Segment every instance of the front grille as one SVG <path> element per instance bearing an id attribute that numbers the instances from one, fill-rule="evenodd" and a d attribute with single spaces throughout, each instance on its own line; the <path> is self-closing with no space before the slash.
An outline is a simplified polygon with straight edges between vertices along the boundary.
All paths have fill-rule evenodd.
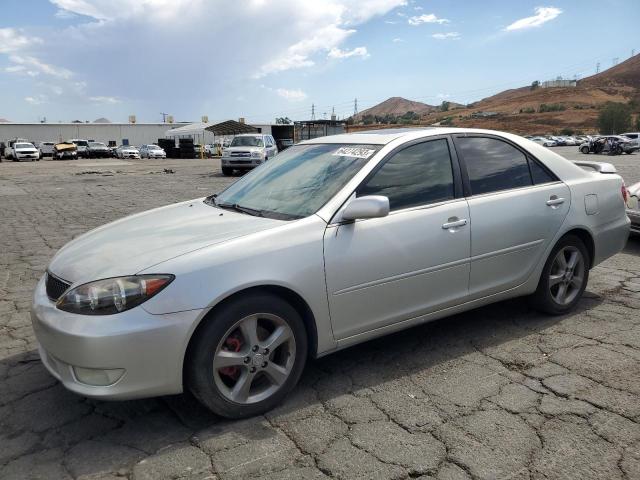
<path id="1" fill-rule="evenodd" d="M 46 291 L 48 298 L 55 302 L 60 298 L 65 291 L 69 288 L 71 284 L 54 276 L 47 272 L 46 277 L 45 283 L 46 287 Z"/>
<path id="2" fill-rule="evenodd" d="M 239 151 L 237 152 L 231 152 L 231 157 L 250 157 L 251 155 L 251 153 L 249 152 Z"/>

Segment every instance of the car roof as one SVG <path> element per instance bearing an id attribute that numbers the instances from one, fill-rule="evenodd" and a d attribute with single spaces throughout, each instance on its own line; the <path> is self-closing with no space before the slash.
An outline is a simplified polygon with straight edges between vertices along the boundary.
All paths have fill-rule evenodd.
<path id="1" fill-rule="evenodd" d="M 508 138 L 513 135 L 505 132 L 491 130 L 481 129 L 446 127 L 417 127 L 412 128 L 398 128 L 370 130 L 320 137 L 300 142 L 300 144 L 324 144 L 328 143 L 345 144 L 362 144 L 385 145 L 397 139 L 402 138 L 409 140 L 425 137 L 449 134 L 458 134 L 473 133 L 493 135 L 497 135 Z"/>

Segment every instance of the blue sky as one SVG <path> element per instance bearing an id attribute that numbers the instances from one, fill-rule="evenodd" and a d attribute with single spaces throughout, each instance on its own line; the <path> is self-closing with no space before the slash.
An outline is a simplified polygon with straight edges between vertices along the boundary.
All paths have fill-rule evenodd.
<path id="1" fill-rule="evenodd" d="M 593 75 L 598 61 L 602 70 L 611 66 L 613 58 L 627 59 L 634 48 L 640 52 L 640 4 L 635 0 L 513 1 L 361 0 L 3 0 L 0 21 L 0 118 L 25 122 L 91 120 L 104 116 L 114 121 L 124 121 L 133 113 L 141 123 L 161 121 L 160 111 L 172 114 L 177 121 L 198 121 L 203 114 L 215 121 L 243 116 L 253 122 L 272 121 L 277 115 L 300 119 L 309 118 L 312 103 L 316 105 L 316 117 L 330 114 L 333 106 L 340 117 L 352 113 L 354 97 L 362 110 L 394 95 L 433 104 L 446 100 L 468 103 L 507 89 L 562 75 L 566 78 Z"/>

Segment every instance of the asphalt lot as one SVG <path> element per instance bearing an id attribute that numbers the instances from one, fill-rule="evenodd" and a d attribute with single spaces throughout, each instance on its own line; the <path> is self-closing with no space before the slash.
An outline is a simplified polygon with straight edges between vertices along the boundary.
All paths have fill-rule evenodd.
<path id="1" fill-rule="evenodd" d="M 238 422 L 224 421 L 207 412 L 187 395 L 126 402 L 95 402 L 67 392 L 42 368 L 28 316 L 32 290 L 54 252 L 78 234 L 130 213 L 219 191 L 233 179 L 220 176 L 218 160 L 100 160 L 0 164 L 0 479 L 46 478 L 135 479 L 335 478 L 542 479 L 627 479 L 640 478 L 640 239 L 631 239 L 623 252 L 593 270 L 587 293 L 574 314 L 550 318 L 531 310 L 523 300 L 512 300 L 446 319 L 361 345 L 309 363 L 298 388 L 283 406 L 265 416 Z M 589 159 L 613 162 L 629 184 L 640 181 L 639 154 L 610 157 L 589 155 Z M 571 158 L 584 158 L 574 146 L 553 149 Z"/>

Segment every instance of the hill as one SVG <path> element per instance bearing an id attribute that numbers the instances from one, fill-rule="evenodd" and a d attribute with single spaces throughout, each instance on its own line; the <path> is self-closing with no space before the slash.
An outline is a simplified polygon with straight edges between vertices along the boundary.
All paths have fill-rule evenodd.
<path id="1" fill-rule="evenodd" d="M 361 113 L 382 112 L 390 106 L 395 107 L 388 112 L 399 117 L 408 111 L 414 111 L 420 115 L 420 124 L 426 125 L 442 123 L 457 126 L 495 129 L 524 134 L 549 133 L 558 132 L 565 128 L 586 132 L 595 131 L 599 107 L 608 102 L 633 103 L 637 114 L 640 103 L 640 55 L 637 55 L 605 71 L 578 81 L 576 87 L 554 88 L 534 88 L 530 86 L 506 90 L 466 106 L 453 103 L 448 112 L 443 112 L 437 107 L 396 97 L 391 98 Z M 420 111 L 417 106 L 423 107 Z"/>

